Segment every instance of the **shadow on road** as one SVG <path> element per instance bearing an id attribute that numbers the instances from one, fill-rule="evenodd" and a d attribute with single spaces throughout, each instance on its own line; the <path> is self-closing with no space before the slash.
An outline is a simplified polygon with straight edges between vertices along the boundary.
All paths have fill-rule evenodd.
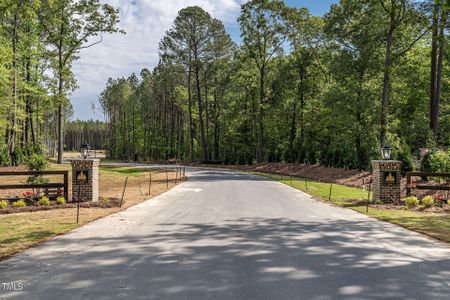
<path id="1" fill-rule="evenodd" d="M 325 222 L 304 222 L 278 218 L 274 219 L 244 218 L 218 223 L 194 224 L 183 224 L 169 223 L 152 225 L 159 229 L 148 234 L 73 240 L 67 236 L 51 242 L 57 251 L 35 257 L 27 263 L 14 264 L 7 272 L 8 278 L 17 280 L 25 276 L 30 264 L 40 265 L 35 271 L 44 273 L 39 290 L 47 294 L 88 296 L 92 298 L 108 295 L 134 295 L 133 299 L 333 299 L 339 298 L 354 299 L 394 298 L 399 299 L 449 299 L 450 257 L 444 247 L 426 252 L 416 250 L 426 248 L 423 239 L 399 238 L 389 247 L 384 246 L 391 242 L 396 229 L 391 233 L 383 232 L 383 226 L 373 222 L 354 222 L 341 220 Z M 82 253 L 68 253 L 69 245 L 74 243 L 85 245 L 88 250 Z M 29 288 L 20 296 L 33 295 L 35 291 Z M 57 264 L 57 257 L 65 256 L 64 265 Z M 404 249 L 410 249 L 408 254 L 403 253 Z"/>

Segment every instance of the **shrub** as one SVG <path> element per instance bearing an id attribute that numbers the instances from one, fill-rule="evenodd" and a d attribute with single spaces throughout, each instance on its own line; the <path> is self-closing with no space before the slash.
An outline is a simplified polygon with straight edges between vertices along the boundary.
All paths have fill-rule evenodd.
<path id="1" fill-rule="evenodd" d="M 11 163 L 10 157 L 8 151 L 8 149 L 6 145 L 2 145 L 4 146 L 0 146 L 0 166 L 9 166 Z"/>
<path id="2" fill-rule="evenodd" d="M 47 159 L 41 154 L 34 153 L 28 158 L 27 162 L 27 166 L 30 171 L 41 171 L 46 169 L 48 165 Z M 33 175 L 28 177 L 27 181 L 28 183 L 37 184 L 41 184 L 46 183 L 50 180 L 41 175 Z"/>
<path id="3" fill-rule="evenodd" d="M 402 161 L 401 171 L 403 175 L 404 174 L 407 172 L 415 170 L 414 169 L 413 158 L 410 150 L 406 147 L 399 152 L 398 152 L 396 156 L 397 160 Z"/>
<path id="4" fill-rule="evenodd" d="M 28 158 L 27 162 L 27 166 L 29 170 L 34 171 L 39 171 L 44 170 L 47 168 L 48 164 L 47 159 L 41 154 L 34 153 Z"/>
<path id="5" fill-rule="evenodd" d="M 56 203 L 59 205 L 62 205 L 66 203 L 66 201 L 64 197 L 61 196 L 56 199 Z"/>
<path id="6" fill-rule="evenodd" d="M 13 204 L 13 207 L 19 208 L 20 207 L 25 207 L 26 205 L 25 200 L 21 199 L 17 201 L 16 200 Z"/>
<path id="7" fill-rule="evenodd" d="M 421 170 L 424 171 L 428 172 L 445 173 L 450 172 L 450 156 L 447 152 L 440 150 L 436 151 L 427 153 L 424 157 L 422 161 L 422 165 Z"/>
<path id="8" fill-rule="evenodd" d="M 422 199 L 422 204 L 423 204 L 425 208 L 429 208 L 430 207 L 434 204 L 434 200 L 432 196 L 427 196 Z"/>
<path id="9" fill-rule="evenodd" d="M 418 206 L 420 202 L 418 198 L 416 197 L 406 197 L 408 198 L 404 198 L 403 200 L 408 208 L 412 208 Z"/>
<path id="10" fill-rule="evenodd" d="M 5 200 L 1 200 L 0 203 L 0 209 L 4 209 L 8 207 L 9 203 Z"/>
<path id="11" fill-rule="evenodd" d="M 11 161 L 14 166 L 17 166 L 25 162 L 25 157 L 21 149 L 19 148 L 15 148 L 11 155 Z"/>
<path id="12" fill-rule="evenodd" d="M 38 201 L 40 205 L 44 206 L 49 205 L 50 201 L 49 202 L 49 198 L 44 196 L 45 197 L 40 198 L 39 201 Z"/>
<path id="13" fill-rule="evenodd" d="M 423 157 L 421 161 L 421 163 L 420 170 L 424 172 L 431 172 L 431 167 L 430 163 L 431 159 L 431 156 L 433 152 L 427 152 Z"/>

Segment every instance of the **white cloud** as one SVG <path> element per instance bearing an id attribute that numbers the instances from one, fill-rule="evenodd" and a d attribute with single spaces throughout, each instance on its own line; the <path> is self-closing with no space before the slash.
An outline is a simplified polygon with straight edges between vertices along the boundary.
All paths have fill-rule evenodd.
<path id="1" fill-rule="evenodd" d="M 112 78 L 127 76 L 134 72 L 138 74 L 143 67 L 152 68 L 158 63 L 158 45 L 166 30 L 170 28 L 179 10 L 187 6 L 197 5 L 209 12 L 214 17 L 223 20 L 225 24 L 231 26 L 235 24 L 242 0 L 132 0 L 128 1 L 118 0 L 104 0 L 103 2 L 112 5 L 120 10 L 120 22 L 119 27 L 127 32 L 127 35 L 117 34 L 103 36 L 103 42 L 90 48 L 82 50 L 79 60 L 74 63 L 73 70 L 78 82 L 79 87 L 71 97 L 75 112 L 75 118 L 85 119 L 92 118 L 101 118 L 91 111 L 91 103 L 97 103 L 98 96 L 105 86 L 107 79 Z"/>

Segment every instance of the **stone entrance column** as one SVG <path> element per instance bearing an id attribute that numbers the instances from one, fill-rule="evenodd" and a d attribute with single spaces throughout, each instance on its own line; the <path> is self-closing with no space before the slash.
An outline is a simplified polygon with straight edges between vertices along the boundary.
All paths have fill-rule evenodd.
<path id="1" fill-rule="evenodd" d="M 400 183 L 401 185 L 401 170 L 402 162 L 394 160 L 372 160 L 373 178 L 373 198 L 376 200 L 380 200 L 383 202 L 391 202 L 400 200 L 401 194 Z"/>
<path id="2" fill-rule="evenodd" d="M 99 167 L 100 159 L 71 159 L 72 169 L 72 201 L 78 201 L 79 196 L 81 202 L 87 201 L 98 202 L 98 192 L 99 186 L 98 182 L 99 178 Z"/>

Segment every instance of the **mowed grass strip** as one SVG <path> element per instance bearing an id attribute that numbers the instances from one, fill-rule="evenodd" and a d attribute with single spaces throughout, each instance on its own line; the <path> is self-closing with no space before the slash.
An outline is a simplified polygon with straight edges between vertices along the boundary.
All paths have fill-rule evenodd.
<path id="1" fill-rule="evenodd" d="M 450 243 L 450 215 L 441 213 L 421 212 L 406 210 L 374 208 L 370 207 L 367 214 L 365 205 L 355 205 L 355 200 L 359 200 L 359 203 L 363 203 L 368 197 L 368 191 L 363 189 L 355 188 L 337 184 L 333 184 L 331 191 L 331 203 L 344 207 L 350 208 L 359 212 L 381 220 L 389 222 L 414 231 L 419 232 L 442 241 Z M 330 183 L 320 182 L 308 179 L 292 177 L 292 184 L 289 176 L 272 175 L 264 173 L 252 173 L 267 177 L 303 191 L 321 200 L 328 201 L 330 190 Z"/>
<path id="2" fill-rule="evenodd" d="M 151 170 L 144 168 L 139 168 L 104 166 L 100 166 L 99 193 L 102 198 L 116 198 L 121 197 L 123 189 L 125 178 L 129 178 L 122 208 L 117 207 L 107 208 L 80 208 L 80 223 L 76 224 L 76 208 L 55 209 L 42 211 L 0 215 L 0 259 L 3 259 L 30 247 L 48 240 L 58 235 L 63 234 L 87 223 L 122 210 L 165 192 L 167 190 L 166 183 L 166 174 L 165 170 Z M 59 165 L 53 164 L 49 166 L 51 170 L 69 170 L 71 165 Z M 174 186 L 175 172 L 168 172 L 170 182 L 169 189 Z M 148 195 L 149 177 L 151 172 L 152 177 L 151 196 Z"/>

